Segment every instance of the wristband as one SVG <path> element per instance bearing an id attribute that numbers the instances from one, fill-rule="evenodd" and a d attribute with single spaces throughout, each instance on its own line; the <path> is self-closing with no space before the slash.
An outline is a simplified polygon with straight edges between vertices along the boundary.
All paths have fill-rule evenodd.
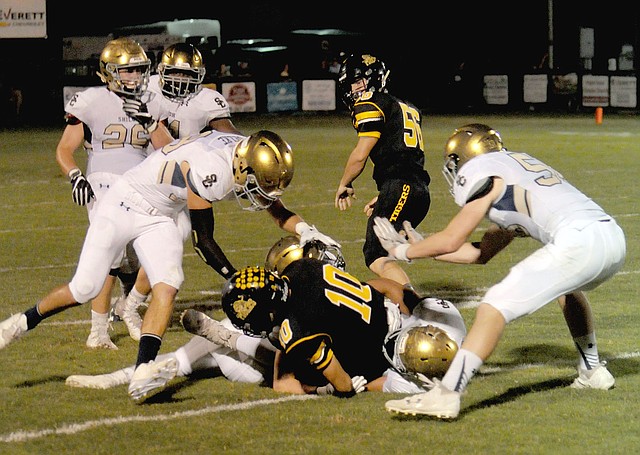
<path id="1" fill-rule="evenodd" d="M 345 392 L 340 391 L 336 390 L 333 393 L 333 395 L 339 398 L 350 398 L 356 395 L 356 391 L 352 389 L 352 390 Z"/>
<path id="2" fill-rule="evenodd" d="M 402 244 L 395 248 L 393 252 L 393 254 L 397 259 L 411 263 L 411 261 L 407 256 L 407 251 L 411 244 L 405 243 L 407 244 Z"/>
<path id="3" fill-rule="evenodd" d="M 67 175 L 70 181 L 79 176 L 83 174 L 79 168 L 74 168 L 70 170 Z"/>
<path id="4" fill-rule="evenodd" d="M 153 120 L 151 124 L 147 127 L 147 133 L 150 134 L 154 132 L 158 127 L 158 122 L 155 120 Z"/>

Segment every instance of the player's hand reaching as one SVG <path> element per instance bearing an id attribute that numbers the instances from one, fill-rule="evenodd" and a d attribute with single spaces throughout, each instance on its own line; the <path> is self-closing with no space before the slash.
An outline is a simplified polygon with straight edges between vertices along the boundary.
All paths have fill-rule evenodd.
<path id="1" fill-rule="evenodd" d="M 143 126 L 150 135 L 157 127 L 158 123 L 148 111 L 146 103 L 136 99 L 126 98 L 123 103 L 123 111 Z"/>
<path id="2" fill-rule="evenodd" d="M 424 237 L 413 228 L 410 221 L 405 220 L 404 222 L 403 220 L 403 228 L 407 238 L 410 244 L 416 243 L 424 239 Z"/>
<path id="3" fill-rule="evenodd" d="M 90 202 L 91 198 L 95 197 L 94 193 L 90 184 L 78 167 L 70 171 L 68 175 L 72 188 L 72 199 L 77 205 L 84 206 Z"/>
<path id="4" fill-rule="evenodd" d="M 343 211 L 351 207 L 352 203 L 351 198 L 356 199 L 355 191 L 351 185 L 340 185 L 336 192 L 334 204 L 336 208 L 338 208 Z"/>
<path id="5" fill-rule="evenodd" d="M 406 237 L 396 231 L 394 227 L 388 219 L 380 217 L 375 217 L 374 222 L 375 223 L 373 228 L 383 247 L 389 253 L 389 257 L 410 262 L 410 261 L 407 257 L 406 252 L 410 245 Z"/>
<path id="6" fill-rule="evenodd" d="M 313 240 L 317 240 L 327 245 L 334 246 L 340 248 L 342 245 L 330 237 L 318 231 L 316 227 L 305 222 L 302 221 L 296 224 L 295 229 L 296 233 L 300 236 L 300 246 L 304 247 L 304 245 Z"/>

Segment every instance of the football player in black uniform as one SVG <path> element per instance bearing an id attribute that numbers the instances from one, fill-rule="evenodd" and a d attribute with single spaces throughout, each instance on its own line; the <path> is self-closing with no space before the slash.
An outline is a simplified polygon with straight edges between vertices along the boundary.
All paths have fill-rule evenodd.
<path id="1" fill-rule="evenodd" d="M 420 298 L 391 279 L 379 278 L 364 283 L 343 270 L 314 258 L 304 257 L 289 264 L 281 276 L 260 267 L 247 267 L 238 271 L 227 281 L 222 294 L 222 308 L 233 324 L 248 334 L 271 338 L 273 343 L 284 353 L 290 369 L 294 371 L 307 394 L 330 383 L 333 395 L 349 397 L 365 389 L 366 383 L 382 376 L 389 366 L 381 348 L 388 333 L 401 326 L 400 306 L 392 302 L 408 302 L 414 306 Z M 409 308 L 403 304 L 402 311 L 410 315 Z"/>
<path id="2" fill-rule="evenodd" d="M 386 86 L 389 73 L 383 61 L 372 55 L 349 55 L 343 62 L 339 75 L 339 88 L 344 102 L 351 112 L 352 121 L 358 135 L 358 142 L 349 157 L 335 195 L 335 207 L 343 211 L 351 207 L 355 193 L 353 183 L 363 171 L 369 158 L 374 163 L 373 177 L 379 193 L 363 208 L 368 217 L 366 239 L 363 249 L 366 265 L 378 276 L 392 279 L 404 285 L 409 283 L 409 278 L 397 262 L 389 260 L 387 251 L 383 248 L 373 230 L 373 220 L 377 215 L 389 219 L 398 230 L 402 229 L 403 221 L 408 220 L 416 228 L 427 215 L 430 206 L 429 175 L 425 168 L 424 144 L 421 128 L 422 115 L 418 108 L 407 101 L 398 99 L 387 92 Z"/>

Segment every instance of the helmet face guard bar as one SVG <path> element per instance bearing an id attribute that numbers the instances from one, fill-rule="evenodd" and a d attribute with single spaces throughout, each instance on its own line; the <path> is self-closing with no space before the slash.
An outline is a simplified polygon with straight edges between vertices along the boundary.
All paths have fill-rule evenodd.
<path id="1" fill-rule="evenodd" d="M 281 194 L 268 194 L 259 186 L 255 175 L 248 174 L 244 185 L 235 184 L 234 191 L 238 203 L 243 210 L 250 211 L 260 211 L 269 208 L 278 198 Z"/>

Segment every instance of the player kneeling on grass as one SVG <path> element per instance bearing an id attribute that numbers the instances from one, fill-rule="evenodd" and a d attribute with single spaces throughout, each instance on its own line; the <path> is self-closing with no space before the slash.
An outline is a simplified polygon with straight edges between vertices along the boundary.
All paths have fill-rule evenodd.
<path id="1" fill-rule="evenodd" d="M 611 389 L 616 381 L 599 357 L 591 309 L 583 291 L 590 290 L 614 276 L 622 267 L 626 254 L 625 235 L 614 219 L 592 200 L 566 181 L 560 173 L 528 154 L 506 150 L 498 132 L 484 124 L 469 124 L 455 130 L 445 145 L 443 174 L 450 185 L 455 201 L 462 208 L 445 229 L 421 240 L 409 225 L 405 225 L 405 235 L 398 233 L 387 219 L 376 218 L 375 231 L 391 257 L 407 261 L 427 257 L 455 263 L 486 263 L 517 236 L 528 236 L 541 242 L 544 246 L 514 266 L 503 280 L 489 289 L 483 298 L 469 333 L 444 377 L 429 392 L 385 403 L 388 411 L 413 415 L 420 414 L 446 419 L 456 418 L 459 414 L 461 395 L 470 380 L 496 347 L 507 323 L 538 310 L 551 301 L 558 299 L 578 353 L 578 376 L 571 385 L 575 388 Z M 478 244 L 466 241 L 486 217 L 493 223 Z"/>

